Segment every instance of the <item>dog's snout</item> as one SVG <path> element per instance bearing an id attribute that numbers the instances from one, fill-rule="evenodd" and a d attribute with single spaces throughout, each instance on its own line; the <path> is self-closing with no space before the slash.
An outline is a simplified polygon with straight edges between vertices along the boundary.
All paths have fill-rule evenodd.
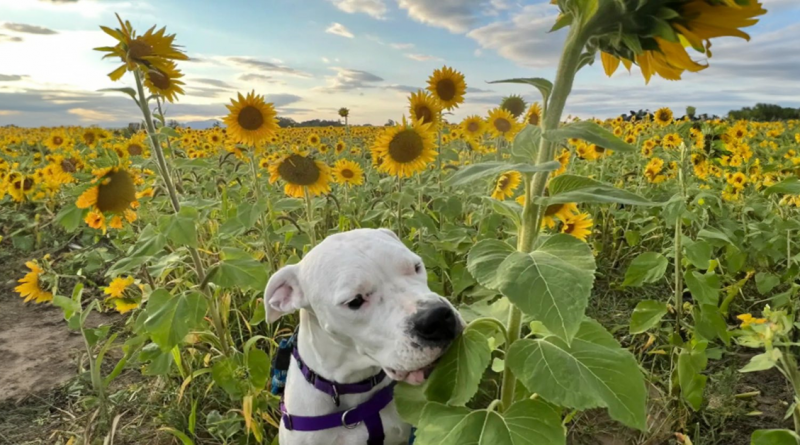
<path id="1" fill-rule="evenodd" d="M 449 305 L 443 304 L 438 305 L 420 311 L 413 317 L 411 327 L 413 335 L 426 345 L 441 345 L 446 344 L 454 340 L 458 333 L 460 325 L 454 311 Z"/>

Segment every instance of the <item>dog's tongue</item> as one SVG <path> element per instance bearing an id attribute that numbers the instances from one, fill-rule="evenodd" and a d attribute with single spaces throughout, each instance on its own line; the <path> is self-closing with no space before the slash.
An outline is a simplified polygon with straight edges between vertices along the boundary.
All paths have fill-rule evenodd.
<path id="1" fill-rule="evenodd" d="M 413 385 L 420 385 L 424 382 L 426 378 L 424 370 L 417 370 L 409 372 L 403 381 Z"/>

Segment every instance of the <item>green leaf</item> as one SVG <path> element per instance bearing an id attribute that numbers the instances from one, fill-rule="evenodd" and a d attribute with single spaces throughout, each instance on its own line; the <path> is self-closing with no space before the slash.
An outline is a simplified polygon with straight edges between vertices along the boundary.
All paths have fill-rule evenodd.
<path id="1" fill-rule="evenodd" d="M 777 349 L 772 349 L 772 351 L 756 355 L 751 358 L 747 365 L 740 369 L 741 373 L 755 372 L 768 370 L 776 366 L 781 357 L 781 352 Z"/>
<path id="2" fill-rule="evenodd" d="M 607 407 L 611 417 L 633 428 L 646 430 L 646 390 L 643 376 L 633 355 L 619 345 L 612 335 L 594 320 L 586 319 L 570 346 L 557 336 L 548 336 L 538 339 L 525 339 L 515 342 L 507 353 L 506 364 L 531 392 L 537 393 L 552 403 L 581 410 L 599 407 Z"/>
<path id="3" fill-rule="evenodd" d="M 701 408 L 703 400 L 703 395 L 708 377 L 700 373 L 707 367 L 707 357 L 705 351 L 707 342 L 700 342 L 689 349 L 685 349 L 679 354 L 678 361 L 678 382 L 681 389 L 681 395 L 692 408 L 696 411 Z"/>
<path id="4" fill-rule="evenodd" d="M 244 396 L 247 390 L 245 382 L 241 377 L 242 359 L 241 354 L 237 354 L 229 358 L 223 358 L 212 365 L 212 377 L 215 383 L 228 393 L 234 400 L 239 400 Z"/>
<path id="5" fill-rule="evenodd" d="M 758 292 L 762 295 L 765 295 L 772 291 L 776 286 L 780 284 L 780 278 L 773 274 L 760 272 L 755 275 L 755 279 Z"/>
<path id="6" fill-rule="evenodd" d="M 641 233 L 636 230 L 627 230 L 624 234 L 626 241 L 629 245 L 629 246 L 634 247 L 638 245 L 641 241 Z"/>
<path id="7" fill-rule="evenodd" d="M 552 179 L 548 185 L 549 197 L 537 199 L 548 204 L 567 203 L 613 203 L 648 206 L 658 206 L 662 204 L 650 201 L 638 195 L 586 177 L 574 175 L 561 175 Z"/>
<path id="8" fill-rule="evenodd" d="M 394 391 L 394 399 L 398 413 L 403 420 L 415 426 L 419 425 L 421 414 L 428 401 L 425 396 L 425 392 L 427 388 L 427 382 L 422 385 L 412 385 L 402 382 L 398 383 Z"/>
<path id="9" fill-rule="evenodd" d="M 800 195 L 800 179 L 796 177 L 792 177 L 785 180 L 777 184 L 775 184 L 765 189 L 763 193 L 768 196 L 776 193 L 794 195 Z"/>
<path id="10" fill-rule="evenodd" d="M 595 264 L 591 250 L 587 244 L 570 235 L 558 234 L 548 238 L 536 249 L 530 253 L 515 252 L 508 244 L 494 240 L 485 240 L 478 243 L 471 251 L 468 258 L 468 268 L 479 283 L 490 289 L 499 291 L 506 296 L 525 313 L 540 321 L 553 333 L 564 339 L 569 343 L 581 324 L 594 280 Z"/>
<path id="11" fill-rule="evenodd" d="M 163 289 L 158 289 L 151 294 L 148 300 L 146 310 L 147 317 L 145 321 L 145 327 L 152 339 L 163 351 L 167 351 L 181 342 L 191 329 L 198 327 L 202 321 L 207 311 L 207 303 L 204 297 L 197 292 L 185 293 L 174 297 L 167 291 Z"/>
<path id="12" fill-rule="evenodd" d="M 426 392 L 427 400 L 454 405 L 465 405 L 477 391 L 481 378 L 491 359 L 491 353 L 487 337 L 475 329 L 468 329 L 452 343 L 431 374 Z"/>
<path id="13" fill-rule="evenodd" d="M 258 390 L 262 390 L 265 387 L 271 371 L 270 358 L 265 351 L 258 349 L 251 349 L 247 355 L 247 365 L 250 383 L 252 387 Z"/>
<path id="14" fill-rule="evenodd" d="M 642 333 L 653 327 L 657 326 L 660 321 L 668 311 L 667 303 L 651 300 L 645 300 L 639 302 L 635 308 L 631 317 L 630 330 L 630 334 L 637 334 Z"/>
<path id="15" fill-rule="evenodd" d="M 136 91 L 133 88 L 129 87 L 126 87 L 122 88 L 107 88 L 96 90 L 99 92 L 120 92 L 128 95 L 133 99 L 136 101 L 137 99 Z"/>
<path id="16" fill-rule="evenodd" d="M 800 444 L 800 437 L 794 431 L 783 429 L 774 429 L 770 430 L 758 430 L 754 431 L 751 437 L 751 445 L 796 445 Z"/>
<path id="17" fill-rule="evenodd" d="M 553 88 L 553 83 L 546 79 L 542 78 L 515 78 L 511 79 L 487 82 L 491 84 L 502 83 L 507 83 L 528 84 L 533 86 L 537 88 L 540 92 L 543 98 L 543 102 L 546 104 L 548 101 Z"/>
<path id="18" fill-rule="evenodd" d="M 695 330 L 699 337 L 711 341 L 717 338 L 721 339 L 726 345 L 730 345 L 730 339 L 731 335 L 728 331 L 727 323 L 719 308 L 715 305 L 709 304 L 696 304 L 693 309 L 695 320 Z"/>
<path id="19" fill-rule="evenodd" d="M 631 263 L 626 271 L 624 280 L 621 286 L 626 286 L 639 287 L 646 283 L 653 283 L 659 280 L 664 276 L 668 263 L 667 259 L 661 254 L 654 252 L 645 252 L 636 257 Z"/>
<path id="20" fill-rule="evenodd" d="M 719 302 L 720 282 L 719 277 L 713 271 L 703 274 L 696 271 L 686 271 L 684 275 L 684 280 L 691 293 L 693 298 L 700 304 L 717 306 Z"/>
<path id="21" fill-rule="evenodd" d="M 168 240 L 173 242 L 175 246 L 188 246 L 196 248 L 198 246 L 197 241 L 196 225 L 198 218 L 198 213 L 196 209 L 189 207 L 182 207 L 179 213 L 161 216 L 159 219 L 159 230 L 164 233 Z"/>
<path id="22" fill-rule="evenodd" d="M 82 308 L 80 303 L 69 298 L 58 295 L 53 296 L 52 304 L 61 308 L 64 315 L 65 320 L 69 320 L 71 317 L 77 313 L 80 313 Z"/>
<path id="23" fill-rule="evenodd" d="M 415 445 L 562 445 L 566 443 L 565 431 L 561 423 L 561 416 L 557 410 L 540 400 L 523 400 L 512 405 L 502 414 L 495 411 L 481 410 L 472 411 L 462 407 L 452 407 L 432 402 L 427 404 L 422 412 L 419 429 L 417 431 Z"/>
<path id="24" fill-rule="evenodd" d="M 223 259 L 213 270 L 209 272 L 209 281 L 223 288 L 246 288 L 257 291 L 261 291 L 265 288 L 268 277 L 266 266 L 257 261 L 245 252 L 234 248 L 225 248 L 223 251 Z"/>
<path id="25" fill-rule="evenodd" d="M 693 242 L 685 246 L 685 251 L 686 257 L 690 262 L 691 264 L 699 269 L 705 270 L 709 268 L 712 252 L 712 247 L 707 241 L 696 241 L 698 242 Z"/>
<path id="26" fill-rule="evenodd" d="M 495 212 L 506 217 L 514 223 L 516 227 L 521 227 L 521 220 L 522 206 L 513 201 L 500 201 L 490 197 L 482 196 L 482 201 L 489 204 Z"/>
<path id="27" fill-rule="evenodd" d="M 131 247 L 125 257 L 116 263 L 106 272 L 106 276 L 110 277 L 120 275 L 138 268 L 149 260 L 166 246 L 167 240 L 165 235 L 157 231 L 154 226 L 148 225 L 141 233 L 135 245 Z"/>
<path id="28" fill-rule="evenodd" d="M 194 441 L 184 433 L 178 430 L 171 427 L 161 427 L 158 431 L 164 431 L 172 435 L 181 441 L 182 445 L 195 445 Z"/>
<path id="29" fill-rule="evenodd" d="M 159 129 L 159 133 L 166 136 L 174 138 L 179 138 L 182 136 L 176 130 L 169 126 L 164 126 Z"/>
<path id="30" fill-rule="evenodd" d="M 511 148 L 511 154 L 513 159 L 517 162 L 530 163 L 534 163 L 536 159 L 541 138 L 541 127 L 528 124 L 516 135 Z"/>
<path id="31" fill-rule="evenodd" d="M 69 233 L 74 232 L 80 225 L 84 218 L 84 214 L 88 209 L 80 209 L 76 207 L 74 203 L 69 203 L 62 208 L 56 216 L 56 221 Z"/>
<path id="32" fill-rule="evenodd" d="M 454 187 L 468 184 L 482 178 L 499 176 L 501 174 L 510 171 L 517 171 L 521 173 L 532 173 L 548 171 L 554 171 L 560 167 L 560 163 L 556 161 L 552 161 L 537 165 L 522 163 L 514 164 L 498 161 L 492 161 L 469 165 L 462 168 L 446 179 L 445 185 L 449 187 Z"/>
<path id="33" fill-rule="evenodd" d="M 548 32 L 554 32 L 572 24 L 573 16 L 571 12 L 567 12 L 558 16 L 556 22 L 553 26 Z"/>
<path id="34" fill-rule="evenodd" d="M 545 131 L 544 138 L 552 142 L 562 142 L 572 138 L 577 138 L 607 149 L 622 152 L 631 152 L 636 151 L 636 148 L 626 143 L 607 130 L 591 120 L 572 122 L 554 130 Z"/>

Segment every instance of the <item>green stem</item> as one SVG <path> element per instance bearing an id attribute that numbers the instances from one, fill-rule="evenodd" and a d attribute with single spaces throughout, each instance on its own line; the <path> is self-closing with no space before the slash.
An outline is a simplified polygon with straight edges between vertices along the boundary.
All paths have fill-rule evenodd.
<path id="1" fill-rule="evenodd" d="M 309 234 L 311 243 L 310 248 L 316 247 L 316 232 L 313 221 L 313 204 L 307 187 L 304 187 L 304 196 L 306 204 L 306 214 L 309 227 Z"/>
<path id="2" fill-rule="evenodd" d="M 402 239 L 402 206 L 402 181 L 400 176 L 397 176 L 397 188 L 398 192 L 397 213 L 397 235 Z"/>
<path id="3" fill-rule="evenodd" d="M 262 213 L 259 217 L 262 228 L 262 235 L 264 243 L 265 254 L 271 269 L 275 271 L 277 265 L 274 260 L 273 254 L 269 238 L 268 226 L 266 216 Z M 257 202 L 261 200 L 261 194 L 256 167 L 255 152 L 255 146 L 250 150 L 251 170 L 253 181 L 253 188 L 255 197 Z"/>

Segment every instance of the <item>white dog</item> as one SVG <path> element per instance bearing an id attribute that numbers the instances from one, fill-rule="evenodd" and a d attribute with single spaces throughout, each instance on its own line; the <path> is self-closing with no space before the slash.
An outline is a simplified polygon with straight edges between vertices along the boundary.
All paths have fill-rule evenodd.
<path id="1" fill-rule="evenodd" d="M 392 231 L 385 229 L 359 229 L 328 237 L 305 256 L 299 264 L 283 267 L 271 277 L 264 294 L 268 322 L 272 323 L 284 314 L 300 310 L 300 323 L 295 354 L 291 361 L 284 394 L 284 410 L 279 435 L 281 445 L 341 444 L 346 445 L 405 445 L 408 441 L 411 428 L 400 419 L 392 399 L 394 380 L 420 384 L 426 379 L 436 361 L 463 329 L 465 323 L 449 302 L 429 289 L 425 268 L 420 257 L 409 250 Z"/>

